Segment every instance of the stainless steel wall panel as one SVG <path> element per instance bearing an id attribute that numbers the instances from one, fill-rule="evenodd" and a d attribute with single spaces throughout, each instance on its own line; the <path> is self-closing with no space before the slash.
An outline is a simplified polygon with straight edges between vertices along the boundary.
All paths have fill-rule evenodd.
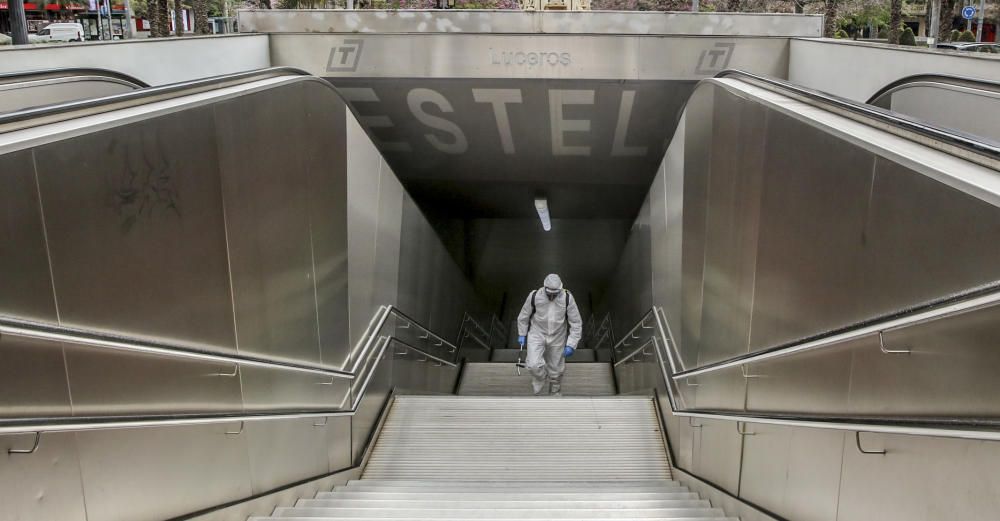
<path id="1" fill-rule="evenodd" d="M 689 402 L 689 407 L 704 409 L 720 409 L 740 411 L 744 409 L 746 388 L 747 384 L 740 367 L 734 367 L 698 376 L 693 379 L 689 378 L 687 383 L 698 385 L 693 390 L 694 401 Z"/>
<path id="2" fill-rule="evenodd" d="M 256 93 L 223 102 L 214 107 L 219 139 L 219 155 L 233 291 L 237 337 L 240 352 L 292 360 L 319 362 L 319 344 L 310 227 L 309 184 L 303 162 L 303 144 L 309 141 L 308 126 L 302 124 L 306 113 L 301 85 L 284 88 L 282 97 L 270 91 Z M 246 154 L 247 149 L 270 149 L 282 153 Z"/>
<path id="3" fill-rule="evenodd" d="M 332 472 L 352 466 L 352 438 L 351 417 L 346 416 L 328 418 L 325 427 L 326 441 L 325 446 L 328 458 L 329 471 Z M 316 424 L 323 423 L 322 420 L 316 420 Z"/>
<path id="4" fill-rule="evenodd" d="M 667 313 L 668 317 L 675 316 L 676 310 L 670 292 L 670 278 L 671 254 L 670 243 L 666 240 L 668 236 L 668 214 L 666 186 L 667 182 L 666 168 L 669 161 L 670 151 L 658 168 L 648 195 L 650 213 L 649 217 L 650 235 L 651 301 L 655 305 L 670 309 Z M 680 129 L 677 134 L 684 133 Z"/>
<path id="5" fill-rule="evenodd" d="M 244 434 L 247 438 L 253 493 L 261 493 L 297 481 L 316 476 L 329 472 L 329 460 L 326 446 L 328 426 L 315 426 L 324 422 L 313 418 L 294 419 L 260 422 L 250 422 L 246 424 Z"/>
<path id="6" fill-rule="evenodd" d="M 356 414 L 352 417 L 351 436 L 351 460 L 356 462 L 363 451 L 373 428 L 377 423 L 379 416 L 392 388 L 394 372 L 392 351 L 390 346 L 386 351 L 383 358 L 370 382 L 365 394 L 361 399 Z"/>
<path id="7" fill-rule="evenodd" d="M 894 312 L 922 302 L 958 292 L 1000 279 L 1000 216 L 1000 208 L 959 191 L 896 163 L 881 158 L 876 161 L 868 222 L 865 231 L 870 270 L 868 309 L 872 314 Z"/>
<path id="8" fill-rule="evenodd" d="M 743 498 L 772 512 L 780 513 L 784 518 L 805 521 L 836 521 L 840 484 L 840 467 L 843 449 L 850 434 L 839 431 L 827 431 L 815 429 L 797 429 L 771 425 L 747 424 L 744 429 L 755 434 L 744 438 L 744 447 L 740 493 Z"/>
<path id="9" fill-rule="evenodd" d="M 877 341 L 873 344 L 870 338 L 848 343 L 841 347 L 806 352 L 796 356 L 774 359 L 767 362 L 747 366 L 747 372 L 759 377 L 747 379 L 747 409 L 756 412 L 794 412 L 812 414 L 845 414 L 852 411 L 851 398 L 852 390 L 852 363 L 856 350 L 873 348 L 878 351 Z"/>
<path id="10" fill-rule="evenodd" d="M 234 346 L 232 315 L 220 188 L 217 170 L 215 131 L 210 108 L 162 116 L 38 147 L 36 161 L 62 323 L 152 338 L 174 343 L 202 344 L 229 352 Z"/>
<path id="11" fill-rule="evenodd" d="M 423 311 L 418 304 L 420 300 L 421 263 L 423 258 L 419 249 L 420 223 L 417 210 L 408 194 L 404 193 L 402 200 L 401 224 L 399 254 L 399 267 L 397 295 L 398 307 L 417 320 L 427 320 L 427 316 L 422 316 Z"/>
<path id="12" fill-rule="evenodd" d="M 698 419 L 696 425 L 701 425 L 697 430 L 695 441 L 695 455 L 691 469 L 698 476 L 715 484 L 731 494 L 739 495 L 741 455 L 742 449 L 742 436 L 737 433 L 734 423 L 727 421 Z"/>
<path id="13" fill-rule="evenodd" d="M 309 215 L 320 347 L 322 363 L 332 367 L 344 367 L 348 362 L 351 346 L 348 311 L 348 281 L 347 128 L 347 108 L 345 103 L 326 92 L 326 86 L 316 83 L 303 84 L 303 99 L 311 99 L 321 91 L 329 101 L 322 103 L 307 103 L 304 121 L 308 133 L 325 136 L 320 140 L 307 140 L 300 145 L 305 149 L 301 157 L 307 173 Z"/>
<path id="14" fill-rule="evenodd" d="M 680 283 L 682 308 L 678 320 L 681 325 L 676 334 L 682 359 L 689 364 L 697 364 L 701 345 L 704 268 L 704 252 L 706 237 L 707 177 L 704 173 L 709 171 L 713 138 L 711 125 L 715 96 L 711 89 L 697 89 L 689 99 L 685 111 L 686 123 L 683 156 L 683 179 L 681 183 L 683 207 L 681 216 L 682 238 L 681 266 L 682 270 Z"/>
<path id="15" fill-rule="evenodd" d="M 880 350 L 877 338 L 871 338 L 863 349 L 855 349 L 851 374 L 851 409 L 860 414 L 940 416 L 1000 417 L 1000 407 L 996 399 L 1000 392 L 1000 381 L 991 375 L 1000 364 L 1000 353 L 997 349 L 997 340 L 1000 336 L 1000 310 L 994 308 L 977 311 L 943 320 L 935 321 L 884 334 L 887 349 L 911 349 L 911 354 L 885 354 Z"/>
<path id="16" fill-rule="evenodd" d="M 673 445 L 674 455 L 675 459 L 674 464 L 685 469 L 694 469 L 696 439 L 700 434 L 700 424 L 687 418 L 670 415 L 671 421 L 668 422 L 668 434 Z M 676 434 L 671 434 L 669 430 L 674 430 Z"/>
<path id="17" fill-rule="evenodd" d="M 400 254 L 400 243 L 402 228 L 403 198 L 404 190 L 394 173 L 385 161 L 380 159 L 379 172 L 378 198 L 376 203 L 378 212 L 375 241 L 374 292 L 375 303 L 394 303 L 398 302 L 398 290 Z"/>
<path id="18" fill-rule="evenodd" d="M 83 485 L 80 478 L 80 466 L 74 433 L 51 433 L 43 435 L 36 453 L 28 455 L 7 455 L 8 449 L 23 450 L 31 449 L 34 434 L 0 435 L 0 454 L 3 454 L 0 464 L 0 518 L 5 521 L 57 520 L 62 521 L 84 521 L 96 519 L 88 516 L 84 499 Z"/>
<path id="19" fill-rule="evenodd" d="M 68 380 L 72 392 L 73 410 L 76 415 L 169 414 L 205 412 L 240 412 L 243 408 L 239 375 L 225 376 L 219 375 L 234 372 L 234 364 L 204 362 L 187 359 L 130 353 L 67 345 L 65 349 L 67 370 L 61 380 Z"/>
<path id="20" fill-rule="evenodd" d="M 0 156 L 0 241 L 0 273 L 6 274 L 0 287 L 0 314 L 14 315 L 33 320 L 52 322 L 57 321 L 57 314 L 47 252 L 32 151 L 20 151 Z"/>
<path id="21" fill-rule="evenodd" d="M 83 481 L 88 521 L 124 521 L 161 520 L 252 495 L 248 461 L 248 432 L 236 436 L 224 434 L 228 430 L 239 430 L 239 421 L 229 425 L 213 425 L 81 432 L 75 434 L 80 454 L 80 477 Z M 252 428 L 248 423 L 245 432 Z"/>
<path id="22" fill-rule="evenodd" d="M 348 259 L 350 342 L 352 346 L 360 339 L 379 303 L 374 302 L 376 237 L 379 202 L 380 156 L 353 115 L 348 111 L 345 115 L 347 122 L 347 193 Z"/>
<path id="23" fill-rule="evenodd" d="M 866 224 L 874 155 L 845 141 L 833 139 L 821 130 L 787 116 L 772 112 L 768 116 L 766 142 L 765 177 L 763 190 L 750 348 L 754 350 L 796 340 L 870 317 L 866 303 L 871 292 L 866 275 L 871 270 L 866 261 Z M 796 147 L 784 146 L 794 142 Z"/>
<path id="24" fill-rule="evenodd" d="M 701 346 L 698 360 L 700 364 L 711 363 L 745 353 L 750 335 L 751 310 L 754 304 L 754 289 L 761 194 L 764 172 L 762 168 L 767 120 L 766 110 L 760 105 L 748 103 L 721 89 L 716 91 L 713 109 L 714 116 L 711 155 L 707 177 L 706 237 L 703 270 Z"/>
<path id="25" fill-rule="evenodd" d="M 681 343 L 685 337 L 683 315 L 684 305 L 682 301 L 684 274 L 682 263 L 684 238 L 684 155 L 687 132 L 686 115 L 683 116 L 663 162 L 665 218 L 665 229 L 663 234 L 656 233 L 659 223 L 652 222 L 652 237 L 655 253 L 662 247 L 663 251 L 662 258 L 654 253 L 653 263 L 654 275 L 654 302 L 662 308 L 668 325 L 670 326 L 674 342 Z M 691 349 L 685 349 L 683 344 L 672 346 L 681 367 L 686 367 L 690 363 L 697 363 L 697 346 Z M 656 286 L 656 269 L 662 269 L 663 284 Z"/>
<path id="26" fill-rule="evenodd" d="M 350 406 L 350 390 L 351 380 L 301 372 L 278 370 L 255 367 L 242 367 L 241 376 L 244 408 L 248 411 L 274 409 L 333 409 Z"/>
<path id="27" fill-rule="evenodd" d="M 850 438 L 844 444 L 842 476 L 840 480 L 840 501 L 837 520 L 934 521 L 949 519 L 980 521 L 994 520 L 1000 505 L 1000 472 L 1000 455 L 996 442 L 881 435 L 864 433 L 862 441 L 866 450 L 886 449 L 886 455 L 864 455 L 859 453 Z"/>
<path id="28" fill-rule="evenodd" d="M 72 414 L 72 409 L 64 362 L 63 346 L 57 343 L 26 339 L 5 335 L 0 337 L 0 417 L 65 416 Z"/>

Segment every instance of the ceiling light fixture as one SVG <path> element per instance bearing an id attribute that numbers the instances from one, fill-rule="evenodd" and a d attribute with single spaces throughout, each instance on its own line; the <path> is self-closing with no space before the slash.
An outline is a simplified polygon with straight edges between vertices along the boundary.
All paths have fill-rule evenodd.
<path id="1" fill-rule="evenodd" d="M 535 198 L 534 205 L 542 224 L 543 230 L 547 231 L 551 231 L 551 222 L 546 198 Z"/>

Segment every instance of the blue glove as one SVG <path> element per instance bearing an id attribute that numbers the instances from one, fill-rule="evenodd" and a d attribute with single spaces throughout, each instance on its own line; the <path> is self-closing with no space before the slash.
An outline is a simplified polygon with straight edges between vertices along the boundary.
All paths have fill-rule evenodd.
<path id="1" fill-rule="evenodd" d="M 518 336 L 518 343 L 519 345 L 524 346 L 526 342 L 526 336 Z"/>
<path id="2" fill-rule="evenodd" d="M 564 349 L 564 357 L 569 357 L 573 355 L 575 351 L 575 348 L 567 345 Z"/>

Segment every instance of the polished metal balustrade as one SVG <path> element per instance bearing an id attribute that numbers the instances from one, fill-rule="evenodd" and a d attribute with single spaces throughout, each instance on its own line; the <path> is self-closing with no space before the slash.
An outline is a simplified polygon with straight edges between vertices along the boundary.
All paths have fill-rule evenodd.
<path id="1" fill-rule="evenodd" d="M 305 372 L 352 380 L 351 392 L 347 394 L 337 408 L 318 410 L 269 410 L 251 413 L 103 416 L 67 416 L 0 420 L 0 434 L 35 433 L 33 447 L 26 449 L 10 449 L 9 454 L 28 454 L 37 450 L 42 433 L 210 424 L 240 423 L 238 430 L 226 432 L 234 436 L 242 433 L 245 422 L 307 418 L 324 419 L 317 427 L 325 426 L 325 418 L 354 415 L 390 345 L 399 345 L 424 357 L 421 361 L 434 360 L 437 366 L 457 367 L 461 349 L 391 305 L 383 305 L 377 309 L 352 354 L 353 363 L 348 370 L 325 368 L 276 360 L 236 355 L 221 355 L 174 345 L 149 343 L 133 338 L 113 336 L 104 333 L 26 322 L 5 318 L 0 321 L 0 334 L 62 342 L 99 349 L 123 350 L 155 355 L 235 364 L 233 372 L 222 376 L 236 376 L 243 365 L 280 370 Z M 417 347 L 400 336 L 402 330 L 416 331 L 416 339 L 428 343 L 426 348 Z M 396 320 L 391 335 L 384 331 L 391 316 Z"/>
<path id="2" fill-rule="evenodd" d="M 757 378 L 761 375 L 748 374 L 746 367 L 751 364 L 781 357 L 793 357 L 802 353 L 836 347 L 865 336 L 878 336 L 883 354 L 905 354 L 908 350 L 886 346 L 882 339 L 884 333 L 1000 305 L 1000 291 L 993 285 L 889 316 L 878 317 L 865 323 L 805 341 L 777 347 L 690 369 L 683 368 L 674 338 L 662 308 L 652 307 L 612 348 L 615 371 L 635 363 L 643 363 L 654 357 L 674 416 L 688 417 L 694 427 L 693 419 L 704 418 L 734 421 L 740 435 L 753 435 L 745 426 L 750 423 L 855 431 L 858 448 L 863 453 L 878 453 L 861 448 L 860 432 L 944 437 L 1000 441 L 1000 424 L 991 420 L 958 417 L 928 418 L 901 415 L 895 416 L 856 416 L 836 414 L 821 414 L 809 415 L 768 411 L 764 413 L 709 410 L 688 407 L 681 386 L 696 387 L 709 384 L 688 382 L 690 378 L 729 368 L 740 367 L 744 378 Z"/>

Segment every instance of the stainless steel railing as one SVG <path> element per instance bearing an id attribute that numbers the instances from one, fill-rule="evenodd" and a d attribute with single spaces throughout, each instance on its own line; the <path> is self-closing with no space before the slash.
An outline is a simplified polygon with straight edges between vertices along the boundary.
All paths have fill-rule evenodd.
<path id="1" fill-rule="evenodd" d="M 472 315 L 466 312 L 463 317 L 459 335 L 459 344 L 461 347 L 466 339 L 470 339 L 484 349 L 491 351 L 493 350 L 492 341 L 493 337 L 492 332 L 487 332 Z"/>
<path id="2" fill-rule="evenodd" d="M 352 372 L 316 365 L 235 354 L 222 354 L 222 348 L 210 346 L 189 347 L 152 342 L 134 337 L 114 335 L 103 332 L 25 321 L 10 317 L 0 317 L 0 336 L 8 336 L 39 340 L 59 342 L 80 346 L 132 352 L 160 356 L 230 364 L 234 364 L 234 371 L 238 371 L 240 366 L 249 366 L 270 368 L 317 374 L 337 378 L 353 379 Z"/>
<path id="3" fill-rule="evenodd" d="M 754 435 L 745 424 L 765 424 L 863 432 L 1000 441 L 1000 424 L 979 421 L 965 422 L 958 418 L 942 418 L 937 421 L 916 417 L 890 416 L 857 416 L 824 414 L 810 415 L 800 414 L 737 412 L 689 408 L 679 388 L 681 384 L 696 387 L 706 383 L 690 384 L 685 379 L 714 371 L 741 366 L 744 377 L 751 378 L 744 368 L 749 364 L 834 346 L 865 336 L 878 335 L 882 351 L 889 354 L 909 352 L 904 349 L 889 348 L 881 340 L 886 332 L 981 309 L 1000 304 L 1000 291 L 991 290 L 966 298 L 950 297 L 934 305 L 892 316 L 875 319 L 864 324 L 819 338 L 687 370 L 683 368 L 677 345 L 662 308 L 652 307 L 612 348 L 615 371 L 632 362 L 643 362 L 652 356 L 659 369 L 673 415 L 688 418 L 694 428 L 693 419 L 712 419 L 734 421 L 740 435 Z M 860 451 L 870 453 L 860 447 L 860 435 L 856 435 Z"/>
<path id="4" fill-rule="evenodd" d="M 880 317 L 868 322 L 808 340 L 775 347 L 687 370 L 683 370 L 674 375 L 674 379 L 683 379 L 731 368 L 794 355 L 804 352 L 824 348 L 869 336 L 878 336 L 882 353 L 891 354 L 908 354 L 910 349 L 887 346 L 884 341 L 885 333 L 920 324 L 997 305 L 1000 301 L 1000 290 L 995 289 L 982 294 L 976 295 L 957 301 L 952 298 L 936 305 L 898 315 Z"/>
<path id="5" fill-rule="evenodd" d="M 233 376 L 238 372 L 240 364 L 317 373 L 352 380 L 351 390 L 336 408 L 294 410 L 276 409 L 250 413 L 172 414 L 113 416 L 70 416 L 0 419 L 0 434 L 36 434 L 31 449 L 9 449 L 8 454 L 29 454 L 36 451 L 43 433 L 212 424 L 239 424 L 239 429 L 225 433 L 232 436 L 240 435 L 246 422 L 282 420 L 308 418 L 321 419 L 355 414 L 388 347 L 395 343 L 436 361 L 438 366 L 457 367 L 460 349 L 391 305 L 383 305 L 377 309 L 354 350 L 354 362 L 349 371 L 325 369 L 234 355 L 218 355 L 165 344 L 149 344 L 123 337 L 117 337 L 79 330 L 19 322 L 16 327 L 8 319 L 0 329 L 0 334 L 59 341 L 94 347 L 213 361 L 223 361 L 236 364 Z M 390 316 L 400 321 L 394 326 L 396 330 L 413 328 L 421 332 L 416 338 L 430 341 L 432 346 L 441 348 L 450 355 L 450 359 L 418 347 L 383 331 Z M 327 424 L 325 419 L 322 423 L 313 423 L 318 428 Z"/>

